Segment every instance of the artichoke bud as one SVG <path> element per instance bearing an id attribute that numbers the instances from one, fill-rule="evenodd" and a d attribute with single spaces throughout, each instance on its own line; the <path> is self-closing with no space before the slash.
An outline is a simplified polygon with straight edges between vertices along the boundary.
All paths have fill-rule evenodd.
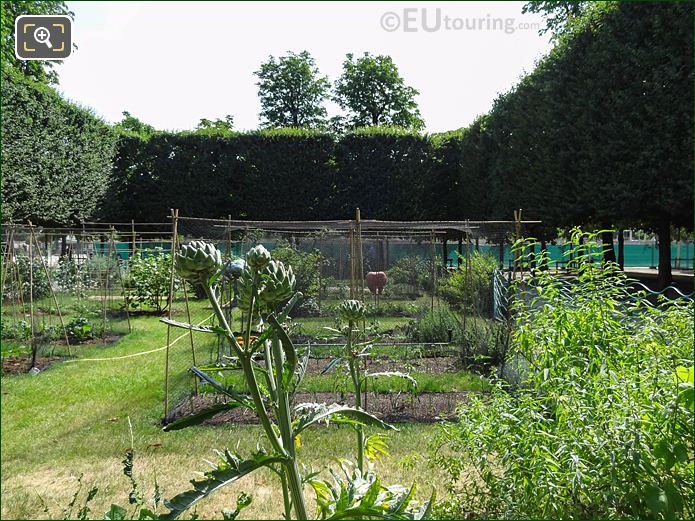
<path id="1" fill-rule="evenodd" d="M 242 259 L 236 259 L 227 262 L 224 267 L 224 275 L 228 278 L 234 279 L 238 279 L 242 274 L 246 266 L 246 262 Z"/>
<path id="2" fill-rule="evenodd" d="M 262 270 L 270 263 L 271 259 L 271 255 L 269 251 L 262 245 L 258 245 L 248 251 L 246 257 L 246 261 L 249 267 L 253 270 L 258 272 Z"/>
<path id="3" fill-rule="evenodd" d="M 287 299 L 292 295 L 295 284 L 295 277 L 291 267 L 286 267 L 281 261 L 271 261 L 262 272 L 263 278 L 265 281 L 265 286 L 263 290 L 260 294 L 260 299 L 263 304 L 270 308 Z"/>
<path id="4" fill-rule="evenodd" d="M 223 266 L 221 254 L 214 245 L 200 241 L 192 241 L 191 243 L 181 246 L 175 258 L 175 267 L 179 276 L 194 283 L 206 284 L 209 278 L 216 274 Z"/>
<path id="5" fill-rule="evenodd" d="M 353 322 L 363 319 L 365 316 L 366 311 L 364 305 L 359 300 L 344 300 L 338 308 L 338 313 L 341 319 L 346 321 Z"/>
<path id="6" fill-rule="evenodd" d="M 247 268 L 242 271 L 237 282 L 237 296 L 238 300 L 237 307 L 243 312 L 248 312 L 250 307 L 251 298 L 253 289 L 253 283 L 254 277 L 251 271 Z"/>

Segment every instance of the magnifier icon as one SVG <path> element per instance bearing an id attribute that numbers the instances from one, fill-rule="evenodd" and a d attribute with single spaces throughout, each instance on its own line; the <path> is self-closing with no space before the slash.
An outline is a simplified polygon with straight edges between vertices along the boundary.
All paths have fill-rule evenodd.
<path id="1" fill-rule="evenodd" d="M 49 49 L 53 47 L 50 41 L 50 34 L 49 30 L 44 27 L 38 27 L 34 32 L 34 37 L 37 42 L 45 44 Z"/>

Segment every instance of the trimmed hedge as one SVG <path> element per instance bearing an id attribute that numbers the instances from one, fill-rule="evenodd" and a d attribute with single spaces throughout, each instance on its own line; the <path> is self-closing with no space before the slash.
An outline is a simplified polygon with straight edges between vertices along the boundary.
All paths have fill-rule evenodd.
<path id="1" fill-rule="evenodd" d="M 51 88 L 27 78 L 8 67 L 2 70 L 2 222 L 25 222 L 30 219 L 35 224 L 54 225 L 74 225 L 93 217 L 109 180 L 116 137 L 108 126 L 88 110 L 66 101 Z"/>

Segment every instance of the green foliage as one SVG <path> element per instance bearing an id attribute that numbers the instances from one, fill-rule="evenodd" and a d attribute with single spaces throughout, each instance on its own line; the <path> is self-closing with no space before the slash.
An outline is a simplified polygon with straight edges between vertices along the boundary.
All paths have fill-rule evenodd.
<path id="1" fill-rule="evenodd" d="M 432 309 L 428 308 L 420 310 L 419 315 L 415 322 L 409 328 L 408 335 L 416 341 L 425 342 L 449 342 L 455 334 L 457 335 L 460 328 L 459 318 L 445 305 L 440 305 Z"/>
<path id="2" fill-rule="evenodd" d="M 261 106 L 262 127 L 320 127 L 324 125 L 326 112 L 323 102 L 327 99 L 330 83 L 327 77 L 321 76 L 313 58 L 307 50 L 298 54 L 291 52 L 277 59 L 272 55 L 255 74 L 258 78 L 259 95 Z"/>
<path id="3" fill-rule="evenodd" d="M 10 68 L 2 68 L 2 107 L 3 121 L 2 144 L 2 222 L 25 222 L 30 219 L 34 224 L 57 225 L 76 225 L 92 217 L 108 184 L 114 150 L 114 135 L 106 125 L 89 111 L 66 101 L 51 88 L 27 78 Z"/>
<path id="4" fill-rule="evenodd" d="M 34 299 L 38 299 L 48 296 L 51 290 L 49 279 L 42 262 L 38 258 L 34 258 L 30 261 L 26 254 L 18 254 L 14 260 L 13 264 L 8 267 L 9 273 L 13 280 L 6 280 L 3 298 L 11 300 L 28 302 L 31 295 Z"/>
<path id="5" fill-rule="evenodd" d="M 62 60 L 19 60 L 15 54 L 15 19 L 21 15 L 66 15 L 74 20 L 74 13 L 70 11 L 64 1 L 41 0 L 37 1 L 2 1 L 0 12 L 0 66 L 3 70 L 12 69 L 34 80 L 44 83 L 58 83 L 58 74 L 53 68 L 55 63 L 62 63 Z M 3 84 L 3 96 L 7 95 Z"/>
<path id="6" fill-rule="evenodd" d="M 399 259 L 391 265 L 387 272 L 389 286 L 393 284 L 401 284 L 406 285 L 409 289 L 411 294 L 416 295 L 429 284 L 431 285 L 431 262 L 418 256 L 406 256 Z"/>
<path id="7" fill-rule="evenodd" d="M 161 247 L 150 250 L 138 251 L 129 258 L 128 269 L 124 277 L 123 282 L 126 293 L 126 300 L 129 307 L 136 309 L 144 307 L 149 307 L 159 313 L 163 312 L 169 305 L 168 301 L 172 261 L 170 253 L 165 253 Z M 175 290 L 180 285 L 180 281 L 175 277 Z"/>
<path id="8" fill-rule="evenodd" d="M 219 136 L 228 136 L 232 135 L 234 131 L 233 126 L 234 126 L 233 117 L 234 116 L 228 115 L 223 119 L 209 120 L 205 118 L 201 119 L 194 132 L 194 133 L 202 135 Z"/>
<path id="9" fill-rule="evenodd" d="M 556 39 L 560 35 L 573 20 L 582 15 L 585 11 L 590 2 L 582 1 L 554 0 L 536 0 L 527 2 L 522 9 L 522 13 L 542 13 L 546 23 L 546 27 L 539 30 L 540 36 L 550 31 Z"/>
<path id="10" fill-rule="evenodd" d="M 292 266 L 296 280 L 296 290 L 302 293 L 306 300 L 318 298 L 319 293 L 319 288 L 321 268 L 326 261 L 320 252 L 316 249 L 307 252 L 301 251 L 286 241 L 279 241 L 272 251 L 273 258 Z"/>
<path id="11" fill-rule="evenodd" d="M 71 341 L 81 342 L 95 338 L 97 335 L 97 329 L 93 323 L 89 321 L 89 319 L 85 317 L 75 317 L 68 322 L 65 326 L 68 336 Z"/>
<path id="12" fill-rule="evenodd" d="M 440 293 L 443 299 L 457 312 L 479 316 L 491 317 L 492 297 L 492 275 L 497 266 L 497 260 L 492 256 L 475 251 L 470 257 L 470 267 L 467 266 L 467 261 L 465 257 L 461 259 L 462 263 L 461 269 L 454 271 L 451 275 L 440 282 Z"/>
<path id="13" fill-rule="evenodd" d="M 387 125 L 394 125 L 418 131 L 424 127 L 415 99 L 419 92 L 412 87 L 406 85 L 391 57 L 384 55 L 373 56 L 366 53 L 355 60 L 353 54 L 347 54 L 342 73 L 335 86 L 335 100 L 341 108 L 349 112 L 348 124 L 353 127 Z"/>
<path id="14" fill-rule="evenodd" d="M 398 128 L 390 127 L 369 127 L 355 130 L 341 137 L 336 146 L 334 155 L 336 174 L 336 184 L 332 194 L 333 208 L 330 214 L 340 218 L 354 218 L 355 207 L 359 207 L 364 218 L 391 220 L 415 219 L 426 214 L 436 201 L 426 196 L 430 169 L 429 156 L 431 152 L 431 145 L 427 137 Z"/>
<path id="15" fill-rule="evenodd" d="M 133 135 L 145 137 L 152 135 L 156 132 L 154 127 L 141 121 L 141 120 L 136 117 L 131 115 L 131 113 L 127 111 L 122 111 L 123 119 L 114 125 L 114 129 L 121 134 L 129 135 Z M 200 120 L 204 122 L 208 120 Z"/>
<path id="16" fill-rule="evenodd" d="M 693 364 L 693 308 L 691 302 L 662 303 L 656 308 L 631 295 L 625 276 L 613 264 L 603 264 L 590 247 L 596 236 L 574 231 L 572 241 L 579 266 L 578 277 L 569 283 L 545 272 L 529 283 L 517 284 L 515 303 L 516 329 L 510 359 L 522 359 L 528 368 L 519 388 L 513 389 L 499 380 L 488 396 L 475 397 L 458 408 L 459 422 L 443 426 L 434 447 L 434 461 L 449 472 L 451 498 L 443 514 L 455 517 L 465 515 L 488 518 L 690 518 L 693 514 L 693 417 L 691 373 Z M 473 468 L 476 472 L 463 480 L 459 478 Z"/>

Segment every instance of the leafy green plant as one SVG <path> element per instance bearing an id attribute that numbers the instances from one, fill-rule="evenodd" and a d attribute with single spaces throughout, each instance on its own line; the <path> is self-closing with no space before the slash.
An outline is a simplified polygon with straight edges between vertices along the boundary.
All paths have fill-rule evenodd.
<path id="1" fill-rule="evenodd" d="M 95 338 L 96 334 L 96 328 L 86 317 L 76 317 L 66 324 L 65 326 L 69 339 L 77 342 L 81 342 Z"/>
<path id="2" fill-rule="evenodd" d="M 490 316 L 492 304 L 492 274 L 496 267 L 496 260 L 493 256 L 475 251 L 470 257 L 470 267 L 468 267 L 466 258 L 462 257 L 462 268 L 455 271 L 448 277 L 443 279 L 440 285 L 440 293 L 442 297 L 452 308 L 461 313 L 480 316 Z"/>
<path id="3" fill-rule="evenodd" d="M 135 309 L 147 306 L 161 313 L 166 310 L 169 304 L 168 299 L 169 293 L 171 262 L 171 255 L 163 252 L 163 248 L 156 248 L 152 250 L 137 251 L 129 260 L 128 270 L 124 279 L 124 285 L 126 289 L 126 299 L 127 305 Z M 175 281 L 175 289 L 178 288 L 178 281 Z"/>
<path id="4" fill-rule="evenodd" d="M 315 490 L 322 487 L 316 473 L 300 474 L 295 447 L 299 436 L 309 426 L 329 421 L 353 425 L 373 425 L 388 429 L 392 427 L 362 409 L 342 405 L 309 403 L 290 407 L 295 392 L 302 380 L 307 366 L 309 351 L 298 354 L 283 325 L 300 295 L 294 292 L 295 278 L 292 268 L 272 258 L 269 252 L 261 246 L 251 249 L 246 256 L 246 265 L 238 281 L 238 303 L 246 315 L 240 343 L 229 325 L 218 299 L 217 285 L 222 267 L 221 254 L 214 246 L 203 242 L 195 241 L 182 247 L 176 258 L 176 267 L 179 275 L 191 283 L 203 286 L 220 325 L 215 327 L 195 326 L 166 319 L 161 320 L 171 325 L 222 336 L 230 344 L 234 354 L 229 364 L 222 366 L 192 368 L 193 374 L 227 397 L 227 402 L 216 404 L 205 410 L 167 425 L 164 430 L 171 431 L 197 424 L 222 411 L 242 407 L 252 410 L 258 418 L 269 446 L 259 446 L 255 452 L 246 457 L 227 449 L 218 453 L 219 459 L 200 479 L 191 481 L 193 487 L 164 503 L 170 510 L 160 518 L 169 519 L 176 518 L 210 494 L 260 468 L 268 468 L 279 476 L 282 487 L 285 518 L 308 519 L 303 484 L 311 481 Z M 246 392 L 220 384 L 209 372 L 240 371 L 243 375 Z M 372 493 L 360 500 L 361 515 L 384 517 L 384 506 L 372 499 Z M 398 518 L 416 517 L 430 511 L 418 508 L 409 496 L 402 507 L 391 516 Z M 346 501 L 355 502 L 347 496 L 348 488 L 357 486 L 356 477 L 340 488 L 341 492 L 335 506 L 335 512 L 341 512 Z M 387 491 L 385 487 L 378 485 L 373 489 L 379 496 Z M 341 518 L 346 514 L 332 513 L 327 518 Z M 261 332 L 252 338 L 252 331 Z"/>
<path id="5" fill-rule="evenodd" d="M 347 367 L 354 395 L 354 405 L 356 409 L 362 410 L 363 396 L 368 378 L 376 378 L 380 376 L 388 376 L 399 377 L 407 380 L 416 388 L 417 382 L 407 374 L 398 372 L 382 372 L 370 373 L 362 370 L 362 361 L 366 358 L 371 356 L 371 344 L 377 340 L 366 338 L 366 329 L 360 329 L 360 323 L 364 323 L 366 308 L 359 300 L 344 300 L 338 308 L 338 318 L 346 325 L 338 329 L 328 329 L 334 333 L 343 336 L 347 339 L 342 355 L 331 360 L 323 372 L 324 374 L 333 369 L 343 365 Z M 382 451 L 371 451 L 375 456 L 386 450 L 385 439 L 376 435 L 366 439 L 362 424 L 355 425 L 357 444 L 357 468 L 360 473 L 364 472 L 365 451 L 369 454 L 368 447 L 382 447 Z"/>
<path id="6" fill-rule="evenodd" d="M 37 258 L 30 260 L 25 253 L 16 255 L 13 265 L 8 267 L 8 271 L 15 273 L 11 276 L 16 280 L 14 282 L 6 281 L 3 296 L 7 300 L 20 300 L 29 301 L 30 295 L 36 300 L 40 299 L 49 295 L 51 290 L 48 276 L 41 261 Z M 31 279 L 34 283 L 29 283 Z"/>
<path id="7" fill-rule="evenodd" d="M 433 309 L 423 307 L 419 311 L 417 319 L 409 324 L 407 334 L 414 340 L 422 342 L 448 342 L 453 339 L 454 333 L 458 333 L 460 326 L 458 318 L 445 304 L 437 306 Z"/>
<path id="8" fill-rule="evenodd" d="M 311 298 L 315 299 L 319 297 L 321 267 L 325 263 L 325 259 L 318 250 L 314 250 L 307 252 L 301 251 L 286 241 L 279 241 L 272 250 L 273 258 L 289 266 L 292 266 L 295 277 L 296 291 L 301 292 L 305 299 Z"/>
<path id="9" fill-rule="evenodd" d="M 417 256 L 406 256 L 397 260 L 387 271 L 389 286 L 396 284 L 402 284 L 406 286 L 410 295 L 418 295 L 421 289 L 424 289 L 431 278 L 431 266 L 429 261 Z"/>
<path id="10" fill-rule="evenodd" d="M 595 235 L 574 229 L 571 236 L 572 252 L 578 270 L 576 278 L 568 281 L 545 271 L 516 285 L 513 308 L 516 325 L 509 359 L 521 358 L 528 366 L 519 387 L 510 388 L 504 380 L 497 380 L 488 396 L 476 396 L 458 408 L 459 421 L 443 425 L 433 447 L 433 461 L 449 473 L 451 495 L 441 515 L 506 518 L 691 518 L 693 514 L 693 302 L 663 302 L 656 307 L 631 292 L 626 277 L 615 264 L 602 262 L 600 248 L 596 248 Z"/>

